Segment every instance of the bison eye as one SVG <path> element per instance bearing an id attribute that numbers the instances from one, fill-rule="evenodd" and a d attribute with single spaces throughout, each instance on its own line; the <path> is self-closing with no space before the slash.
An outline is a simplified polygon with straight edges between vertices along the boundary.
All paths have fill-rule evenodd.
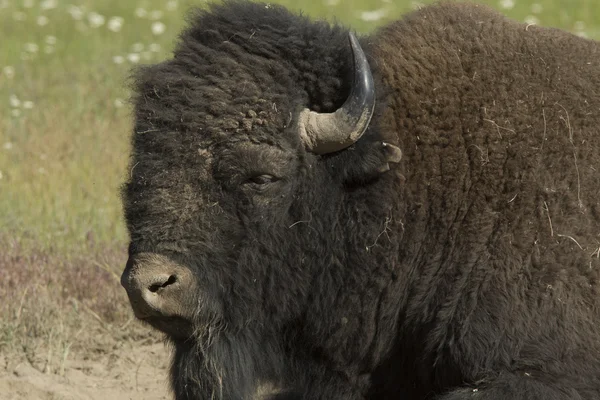
<path id="1" fill-rule="evenodd" d="M 250 177 L 245 183 L 251 186 L 258 187 L 256 188 L 261 188 L 265 186 L 278 180 L 279 179 L 274 176 L 266 174 L 261 174 L 263 175 L 258 175 Z"/>

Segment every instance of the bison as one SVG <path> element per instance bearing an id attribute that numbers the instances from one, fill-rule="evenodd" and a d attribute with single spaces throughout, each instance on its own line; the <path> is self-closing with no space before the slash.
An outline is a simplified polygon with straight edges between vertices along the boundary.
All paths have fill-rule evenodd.
<path id="1" fill-rule="evenodd" d="M 600 396 L 600 44 L 565 32 L 514 22 L 481 5 L 437 4 L 417 10 L 367 36 L 357 37 L 342 25 L 312 20 L 279 6 L 234 0 L 194 12 L 169 60 L 137 70 L 133 82 L 134 126 L 128 179 L 123 188 L 124 213 L 130 235 L 129 257 L 121 279 L 136 317 L 164 333 L 173 350 L 170 380 L 176 399 L 251 399 L 260 391 L 268 399 L 592 400 Z"/>

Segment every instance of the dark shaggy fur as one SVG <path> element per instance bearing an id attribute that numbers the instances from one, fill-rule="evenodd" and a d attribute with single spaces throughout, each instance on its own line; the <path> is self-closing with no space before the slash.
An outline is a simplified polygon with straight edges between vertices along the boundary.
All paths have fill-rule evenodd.
<path id="1" fill-rule="evenodd" d="M 130 255 L 145 251 L 163 254 L 193 270 L 199 284 L 194 336 L 186 341 L 173 338 L 174 354 L 171 376 L 176 399 L 248 399 L 263 382 L 279 387 L 278 399 L 542 399 L 600 399 L 600 44 L 559 31 L 512 22 L 483 6 L 445 4 L 424 8 L 360 40 L 376 77 L 377 111 L 364 138 L 347 150 L 320 157 L 305 151 L 297 134 L 296 119 L 302 107 L 331 112 L 342 104 L 350 90 L 350 50 L 345 29 L 297 16 L 278 6 L 230 1 L 194 15 L 171 60 L 141 70 L 137 77 L 131 178 L 124 190 L 126 218 L 131 235 Z M 384 174 L 368 173 L 381 160 L 378 147 L 383 139 L 403 149 L 403 161 Z"/>

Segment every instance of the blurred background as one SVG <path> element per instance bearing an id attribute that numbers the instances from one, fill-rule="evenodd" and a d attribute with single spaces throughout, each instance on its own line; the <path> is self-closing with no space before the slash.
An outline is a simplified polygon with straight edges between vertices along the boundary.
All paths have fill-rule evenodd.
<path id="1" fill-rule="evenodd" d="M 118 190 L 126 175 L 131 118 L 126 87 L 129 70 L 134 65 L 159 61 L 168 57 L 190 5 L 204 5 L 202 0 L 0 0 L 0 353 L 26 357 L 30 364 L 47 373 L 63 374 L 68 360 L 94 346 L 101 348 L 126 341 L 159 340 L 132 319 L 125 295 L 119 284 L 119 275 L 126 258 L 127 235 L 122 221 Z M 600 39 L 600 14 L 596 0 L 481 0 L 513 18 L 528 23 L 562 28 L 584 37 Z M 274 1 L 313 16 L 337 20 L 365 33 L 429 2 L 397 0 L 344 0 L 302 1 Z"/>

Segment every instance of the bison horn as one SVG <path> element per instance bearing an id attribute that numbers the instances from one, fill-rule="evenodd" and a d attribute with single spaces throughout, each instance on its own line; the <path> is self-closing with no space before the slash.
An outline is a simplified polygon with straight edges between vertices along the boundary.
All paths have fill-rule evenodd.
<path id="1" fill-rule="evenodd" d="M 372 117 L 375 104 L 375 98 L 373 78 L 367 59 L 357 39 L 354 34 L 349 33 L 349 40 L 351 44 L 354 68 L 354 79 L 349 97 L 339 109 L 332 113 L 318 113 L 305 108 L 299 115 L 299 129 L 301 138 L 308 150 L 317 154 L 326 154 L 341 150 L 353 144 L 364 134 Z"/>

